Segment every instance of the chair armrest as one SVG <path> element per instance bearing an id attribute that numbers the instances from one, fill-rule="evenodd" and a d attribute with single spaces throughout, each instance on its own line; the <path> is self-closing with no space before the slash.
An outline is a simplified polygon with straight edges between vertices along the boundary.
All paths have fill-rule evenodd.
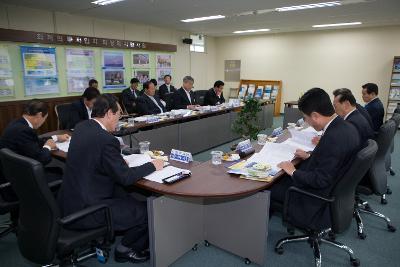
<path id="1" fill-rule="evenodd" d="M 5 182 L 7 183 L 0 184 L 0 190 L 4 190 L 3 189 L 11 187 L 11 183 L 9 182 Z"/>
<path id="2" fill-rule="evenodd" d="M 49 188 L 52 189 L 56 188 L 60 186 L 61 186 L 62 182 L 62 180 L 58 180 L 48 183 Z"/>
<path id="3" fill-rule="evenodd" d="M 300 194 L 307 197 L 317 199 L 328 203 L 332 203 L 335 199 L 334 197 L 330 198 L 326 198 L 316 194 L 311 193 L 294 186 L 291 186 L 287 191 L 285 197 L 284 210 L 283 217 L 283 218 L 285 221 L 288 215 L 288 208 L 291 195 L 295 193 Z"/>
<path id="4" fill-rule="evenodd" d="M 97 204 L 99 205 L 94 205 L 86 208 L 77 212 L 73 213 L 69 215 L 59 219 L 59 224 L 64 225 L 69 224 L 79 219 L 81 219 L 85 217 L 98 211 L 104 210 L 105 211 L 106 219 L 106 223 L 109 234 L 109 240 L 113 240 L 113 234 L 114 234 L 112 218 L 111 211 L 108 205 L 102 204 Z"/>

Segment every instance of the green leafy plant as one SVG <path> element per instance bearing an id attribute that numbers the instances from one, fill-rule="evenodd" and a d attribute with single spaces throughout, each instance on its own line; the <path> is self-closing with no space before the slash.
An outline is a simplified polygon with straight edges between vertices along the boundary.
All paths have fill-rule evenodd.
<path id="1" fill-rule="evenodd" d="M 233 125 L 233 131 L 238 134 L 245 138 L 249 138 L 256 141 L 258 134 L 261 130 L 259 126 L 257 117 L 257 113 L 262 110 L 261 108 L 261 104 L 258 100 L 250 98 L 244 101 L 245 105 L 244 106 L 239 113 Z"/>

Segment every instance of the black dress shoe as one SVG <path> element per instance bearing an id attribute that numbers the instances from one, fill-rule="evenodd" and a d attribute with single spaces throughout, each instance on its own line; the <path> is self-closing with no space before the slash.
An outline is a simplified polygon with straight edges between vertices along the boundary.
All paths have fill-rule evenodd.
<path id="1" fill-rule="evenodd" d="M 130 250 L 128 251 L 123 253 L 116 250 L 115 251 L 115 261 L 120 263 L 129 261 L 133 263 L 137 263 L 144 262 L 150 259 L 150 253 L 145 251 L 139 252 L 133 251 L 135 250 Z"/>

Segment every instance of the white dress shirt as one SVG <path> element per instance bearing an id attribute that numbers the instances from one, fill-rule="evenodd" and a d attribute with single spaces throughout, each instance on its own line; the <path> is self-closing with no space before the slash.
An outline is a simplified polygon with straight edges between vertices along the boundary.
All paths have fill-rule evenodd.
<path id="1" fill-rule="evenodd" d="M 88 115 L 89 120 L 91 117 L 92 109 L 89 108 L 85 105 Z"/>
<path id="2" fill-rule="evenodd" d="M 192 100 L 191 99 L 190 92 L 191 90 L 188 91 L 184 89 L 185 92 L 188 98 L 191 105 L 192 105 Z"/>

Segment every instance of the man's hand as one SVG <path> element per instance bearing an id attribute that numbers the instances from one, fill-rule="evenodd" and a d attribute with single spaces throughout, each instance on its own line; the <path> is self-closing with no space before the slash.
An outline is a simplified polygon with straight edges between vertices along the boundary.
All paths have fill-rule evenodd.
<path id="1" fill-rule="evenodd" d="M 308 159 L 310 156 L 311 155 L 307 152 L 301 149 L 297 149 L 295 153 L 295 155 L 296 157 L 301 159 L 304 160 Z"/>
<path id="2" fill-rule="evenodd" d="M 296 169 L 293 164 L 289 161 L 286 161 L 279 163 L 277 166 L 285 171 L 288 175 L 292 176 L 294 171 L 296 170 Z"/>
<path id="3" fill-rule="evenodd" d="M 52 139 L 48 139 L 44 145 L 45 146 L 47 146 L 51 148 L 51 150 L 55 150 L 57 148 L 56 144 Z"/>
<path id="4" fill-rule="evenodd" d="M 71 136 L 67 134 L 63 134 L 61 135 L 57 135 L 57 141 L 59 142 L 63 142 L 68 141 L 71 137 Z"/>
<path id="5" fill-rule="evenodd" d="M 311 141 L 313 145 L 317 145 L 319 142 L 321 138 L 321 136 L 317 136 L 313 137 Z"/>
<path id="6" fill-rule="evenodd" d="M 159 159 L 155 159 L 157 160 L 153 160 L 152 163 L 156 169 L 156 171 L 162 170 L 164 166 L 164 161 Z"/>

